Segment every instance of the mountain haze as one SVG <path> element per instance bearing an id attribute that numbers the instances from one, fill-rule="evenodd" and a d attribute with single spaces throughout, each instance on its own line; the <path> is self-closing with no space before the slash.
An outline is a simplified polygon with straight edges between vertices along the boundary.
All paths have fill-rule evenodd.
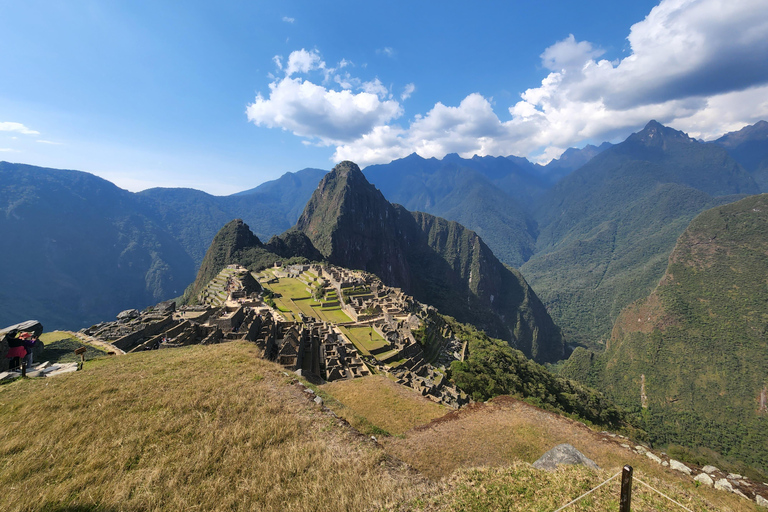
<path id="1" fill-rule="evenodd" d="M 7 325 L 34 317 L 46 326 L 75 329 L 112 318 L 123 309 L 146 306 L 181 294 L 194 275 L 195 265 L 180 243 L 157 223 L 152 215 L 138 205 L 133 194 L 91 174 L 76 171 L 49 169 L 0 161 L 0 238 L 6 242 L 0 258 L 0 324 Z"/>
<path id="2" fill-rule="evenodd" d="M 737 132 L 727 133 L 713 143 L 721 146 L 751 174 L 760 187 L 762 192 L 768 192 L 768 122 L 760 121 L 753 125 L 747 126 Z"/>
<path id="3" fill-rule="evenodd" d="M 540 229 L 535 255 L 520 269 L 542 298 L 556 321 L 573 341 L 590 344 L 607 337 L 614 320 L 623 307 L 649 293 L 663 274 L 668 256 L 677 238 L 696 214 L 715 205 L 731 201 L 743 194 L 755 194 L 760 190 L 752 177 L 720 147 L 695 141 L 683 133 L 651 121 L 644 129 L 598 155 L 562 180 L 542 196 L 535 214 Z"/>

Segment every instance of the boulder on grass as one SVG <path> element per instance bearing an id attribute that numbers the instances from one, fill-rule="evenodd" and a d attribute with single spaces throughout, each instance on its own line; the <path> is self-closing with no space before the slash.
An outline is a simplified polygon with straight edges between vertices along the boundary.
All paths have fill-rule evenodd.
<path id="1" fill-rule="evenodd" d="M 580 452 L 570 444 L 565 443 L 558 445 L 547 452 L 541 457 L 533 463 L 533 467 L 549 471 L 555 470 L 558 464 L 577 465 L 584 465 L 594 469 L 599 469 L 598 465 Z"/>

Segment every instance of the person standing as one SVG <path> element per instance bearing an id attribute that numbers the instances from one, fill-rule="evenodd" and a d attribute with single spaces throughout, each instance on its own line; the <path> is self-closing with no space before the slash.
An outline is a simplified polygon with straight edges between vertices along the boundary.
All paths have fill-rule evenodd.
<path id="1" fill-rule="evenodd" d="M 33 349 L 34 345 L 39 341 L 32 333 L 24 333 L 20 336 L 24 341 L 24 347 L 27 351 L 26 355 L 24 359 L 26 362 L 27 368 L 31 368 L 33 361 Z"/>

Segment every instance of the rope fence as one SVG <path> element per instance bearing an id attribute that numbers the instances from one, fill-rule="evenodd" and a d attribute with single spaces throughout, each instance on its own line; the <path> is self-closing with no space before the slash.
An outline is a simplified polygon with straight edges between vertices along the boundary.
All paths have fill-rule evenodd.
<path id="1" fill-rule="evenodd" d="M 599 489 L 620 475 L 622 475 L 620 503 L 620 512 L 629 512 L 631 501 L 631 489 L 633 480 L 633 468 L 630 466 L 624 466 L 623 470 L 615 474 L 595 487 L 557 509 L 553 512 L 559 512 L 576 503 L 590 494 Z M 683 509 L 689 512 L 693 511 L 662 492 L 639 479 L 635 478 L 634 480 L 647 488 L 663 497 Z"/>
<path id="2" fill-rule="evenodd" d="M 577 498 L 555 510 L 554 512 L 559 512 L 571 505 L 577 502 L 590 494 L 603 486 L 623 473 L 618 471 L 617 473 L 606 480 L 597 486 L 583 494 Z"/>
<path id="3" fill-rule="evenodd" d="M 634 479 L 639 483 L 643 485 L 649 489 L 655 492 L 677 505 L 685 510 L 689 512 L 693 512 L 692 510 L 686 507 L 668 496 L 660 491 L 652 487 L 639 479 Z"/>

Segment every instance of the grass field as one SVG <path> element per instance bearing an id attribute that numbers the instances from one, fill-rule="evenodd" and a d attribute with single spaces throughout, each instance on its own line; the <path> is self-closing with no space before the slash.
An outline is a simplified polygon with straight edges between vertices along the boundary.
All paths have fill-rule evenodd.
<path id="1" fill-rule="evenodd" d="M 260 359 L 255 344 L 233 342 L 146 352 L 87 361 L 83 371 L 46 379 L 20 379 L 0 387 L 0 504 L 2 512 L 41 510 L 61 512 L 198 510 L 261 511 L 460 510 L 464 511 L 531 510 L 551 511 L 590 489 L 628 463 L 635 467 L 635 475 L 694 510 L 757 511 L 757 506 L 735 495 L 693 485 L 693 481 L 618 446 L 598 439 L 598 435 L 580 424 L 508 399 L 498 399 L 443 416 L 444 409 L 380 376 L 319 386 L 329 405 L 352 421 L 396 434 L 373 443 L 313 403 L 292 376 L 277 365 Z M 604 469 L 596 473 L 580 468 L 563 468 L 553 473 L 538 472 L 525 464 L 561 441 L 575 445 Z M 618 509 L 614 482 L 567 510 L 595 512 Z M 668 502 L 636 485 L 633 491 L 633 511 L 677 510 Z M 421 469 L 420 475 L 399 460 Z M 421 475 L 445 479 L 434 483 Z"/>
<path id="2" fill-rule="evenodd" d="M 388 459 L 381 448 L 345 427 L 336 419 L 322 412 L 279 366 L 259 359 L 254 344 L 234 342 L 225 344 L 146 352 L 88 361 L 83 371 L 48 379 L 22 379 L 0 387 L 0 510 L 105 511 L 171 510 L 350 511 L 388 508 L 388 504 L 410 501 L 427 489 L 427 483 L 401 464 Z"/>
<path id="3" fill-rule="evenodd" d="M 416 426 L 427 423 L 433 419 L 444 415 L 450 410 L 422 396 L 411 389 L 397 384 L 384 376 L 375 375 L 356 379 L 336 381 L 322 386 L 321 389 L 343 404 L 346 409 L 334 411 L 355 426 L 359 416 L 391 434 L 399 435 Z"/>
<path id="4" fill-rule="evenodd" d="M 106 355 L 106 351 L 83 342 L 79 339 L 74 337 L 70 334 L 58 331 L 52 331 L 54 332 L 44 333 L 39 337 L 45 346 L 41 355 L 35 358 L 35 363 L 39 363 L 47 361 L 54 363 L 58 363 L 75 362 L 80 361 L 80 356 L 74 354 L 74 350 L 84 346 L 86 347 L 85 358 L 87 360 Z"/>
<path id="5" fill-rule="evenodd" d="M 389 344 L 385 339 L 374 330 L 368 327 L 341 327 L 342 331 L 364 355 L 370 355 L 371 352 L 388 346 Z"/>
<path id="6" fill-rule="evenodd" d="M 351 322 L 351 320 L 346 313 L 343 312 L 340 307 L 325 308 L 319 307 L 312 307 L 317 312 L 316 316 L 320 317 L 323 320 L 334 323 L 344 323 Z"/>
<path id="7" fill-rule="evenodd" d="M 267 287 L 276 293 L 278 293 L 284 297 L 294 299 L 310 298 L 311 297 L 310 293 L 306 290 L 307 286 L 305 283 L 293 278 L 280 278 L 278 283 L 270 283 Z"/>

